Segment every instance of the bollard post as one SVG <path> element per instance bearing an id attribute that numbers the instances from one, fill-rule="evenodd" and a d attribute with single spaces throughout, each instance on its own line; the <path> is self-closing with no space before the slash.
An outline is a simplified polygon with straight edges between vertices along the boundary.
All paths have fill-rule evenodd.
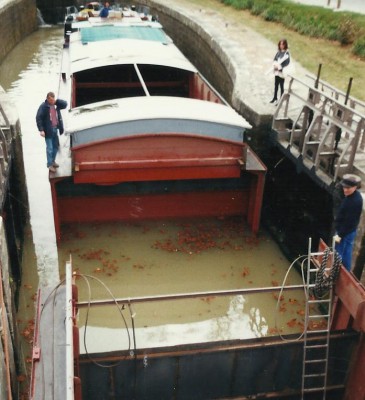
<path id="1" fill-rule="evenodd" d="M 345 99 L 345 103 L 343 104 L 347 105 L 350 94 L 351 89 L 352 85 L 353 78 L 351 77 L 350 77 L 348 86 Z"/>
<path id="2" fill-rule="evenodd" d="M 321 72 L 322 64 L 319 64 L 317 74 L 317 76 L 314 86 L 317 90 L 318 88 L 320 77 Z"/>

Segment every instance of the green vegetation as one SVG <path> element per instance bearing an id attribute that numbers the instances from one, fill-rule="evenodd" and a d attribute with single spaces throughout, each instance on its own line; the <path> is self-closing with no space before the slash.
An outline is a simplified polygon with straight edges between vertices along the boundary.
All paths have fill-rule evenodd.
<path id="1" fill-rule="evenodd" d="M 239 10 L 248 10 L 252 15 L 261 17 L 266 21 L 278 23 L 291 30 L 310 37 L 326 39 L 338 42 L 342 45 L 351 45 L 351 50 L 354 55 L 365 59 L 365 16 L 359 14 L 347 12 L 334 12 L 330 9 L 313 6 L 308 6 L 284 0 L 221 0 L 222 3 L 233 7 Z"/>

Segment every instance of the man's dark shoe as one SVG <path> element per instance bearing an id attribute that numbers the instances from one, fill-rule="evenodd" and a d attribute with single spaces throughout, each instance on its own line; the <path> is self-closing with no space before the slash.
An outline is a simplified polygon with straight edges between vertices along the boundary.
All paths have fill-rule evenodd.
<path id="1" fill-rule="evenodd" d="M 49 171 L 55 173 L 56 172 L 56 168 L 54 166 L 50 166 L 49 168 L 48 166 Z"/>
<path id="2" fill-rule="evenodd" d="M 55 162 L 54 161 L 52 165 L 54 168 L 58 168 L 59 166 L 60 165 Z"/>

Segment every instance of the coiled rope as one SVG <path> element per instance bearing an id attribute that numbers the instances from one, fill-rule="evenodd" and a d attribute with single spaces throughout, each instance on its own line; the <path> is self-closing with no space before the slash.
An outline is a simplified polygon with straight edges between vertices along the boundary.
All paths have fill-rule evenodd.
<path id="1" fill-rule="evenodd" d="M 339 253 L 335 250 L 333 250 L 333 265 L 329 272 L 326 275 L 327 264 L 332 251 L 332 249 L 327 247 L 323 252 L 321 264 L 316 274 L 315 285 L 313 289 L 313 292 L 316 297 L 324 297 L 331 288 L 338 278 L 342 262 L 342 259 Z M 301 273 L 305 295 L 308 300 L 309 294 L 306 289 L 305 268 L 305 264 L 308 260 L 308 256 L 304 256 L 302 255 L 292 262 L 284 278 L 278 297 L 274 318 L 275 323 L 274 324 L 275 328 L 282 340 L 287 341 L 299 341 L 304 335 L 305 327 L 302 333 L 298 337 L 291 339 L 286 338 L 281 334 L 277 324 L 277 315 L 279 311 L 280 301 L 289 273 L 296 263 L 301 260 L 300 267 L 301 265 Z"/>
<path id="2" fill-rule="evenodd" d="M 317 273 L 315 282 L 314 293 L 316 297 L 323 297 L 331 288 L 336 281 L 339 275 L 342 259 L 339 253 L 335 249 L 333 252 L 333 263 L 332 268 L 326 267 L 331 253 L 331 248 L 326 248 L 323 253 L 322 261 Z M 327 268 L 329 271 L 326 272 Z"/>

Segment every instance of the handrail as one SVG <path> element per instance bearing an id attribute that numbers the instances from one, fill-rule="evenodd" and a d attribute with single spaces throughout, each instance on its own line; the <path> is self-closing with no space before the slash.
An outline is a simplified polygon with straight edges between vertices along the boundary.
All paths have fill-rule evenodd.
<path id="1" fill-rule="evenodd" d="M 288 91 L 288 93 L 295 95 L 298 99 L 305 99 L 297 93 L 293 91 L 292 86 L 292 84 L 294 81 L 301 84 L 312 91 L 313 92 L 315 92 L 320 95 L 325 97 L 329 100 L 338 104 L 343 109 L 355 114 L 361 118 L 365 115 L 361 112 L 347 105 L 340 102 L 339 100 L 328 95 L 319 89 L 312 86 L 304 81 L 300 79 L 295 77 L 295 78 L 290 76 L 290 81 Z M 356 100 L 357 103 L 365 107 L 365 103 L 363 103 L 358 100 Z M 337 90 L 334 87 L 333 90 Z M 339 89 L 337 92 L 340 93 Z M 322 80 L 321 82 L 320 80 L 321 84 L 322 86 Z M 352 100 L 355 101 L 355 99 Z"/>
<path id="2" fill-rule="evenodd" d="M 365 179 L 365 167 L 361 164 L 355 162 L 356 153 L 365 153 L 365 104 L 352 98 L 350 104 L 346 104 L 349 96 L 322 81 L 319 86 L 329 88 L 334 92 L 330 95 L 317 87 L 314 83 L 306 82 L 290 75 L 288 88 L 281 99 L 274 114 L 272 129 L 277 131 L 280 144 L 288 151 L 292 153 L 308 170 L 316 172 L 321 170 L 334 182 L 347 173 L 355 173 Z M 339 95 L 347 98 L 343 101 L 339 100 Z"/>
<path id="3" fill-rule="evenodd" d="M 342 96 L 346 98 L 346 93 L 338 89 L 326 82 L 320 80 L 319 82 L 323 89 L 323 87 L 325 87 Z M 365 108 L 365 102 L 362 101 L 351 96 L 349 96 L 348 99 L 353 102 Z M 316 77 L 310 74 L 306 74 L 306 77 L 315 81 L 316 79 Z"/>

